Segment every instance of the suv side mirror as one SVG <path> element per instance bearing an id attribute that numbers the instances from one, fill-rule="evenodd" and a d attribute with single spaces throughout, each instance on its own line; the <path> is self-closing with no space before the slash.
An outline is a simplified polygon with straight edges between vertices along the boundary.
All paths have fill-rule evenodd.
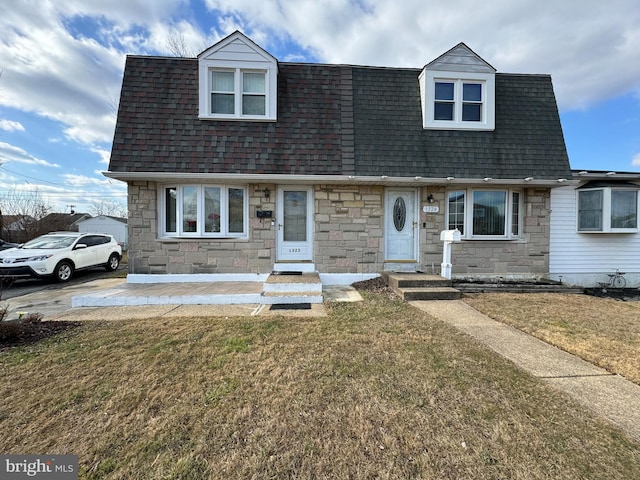
<path id="1" fill-rule="evenodd" d="M 75 245 L 74 250 L 80 249 L 84 249 L 87 248 L 87 245 L 82 243 L 78 243 L 80 244 L 76 244 L 76 247 Z"/>

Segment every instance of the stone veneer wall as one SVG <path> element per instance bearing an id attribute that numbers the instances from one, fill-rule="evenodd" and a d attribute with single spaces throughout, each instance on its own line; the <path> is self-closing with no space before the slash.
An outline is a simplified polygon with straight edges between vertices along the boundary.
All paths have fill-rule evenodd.
<path id="1" fill-rule="evenodd" d="M 550 205 L 550 188 L 528 188 L 523 191 L 522 231 L 520 240 L 504 241 L 489 241 L 483 240 L 454 243 L 452 247 L 452 277 L 457 278 L 478 278 L 493 277 L 516 278 L 530 278 L 547 276 L 549 271 Z M 430 187 L 428 192 L 424 188 L 421 196 L 424 200 L 429 192 L 435 196 L 435 202 L 431 205 L 439 205 L 440 214 L 430 214 L 420 213 L 423 217 L 422 222 L 426 222 L 428 228 L 422 230 L 421 249 L 424 271 L 431 273 L 433 268 L 439 274 L 442 258 L 442 244 L 439 233 L 445 228 L 446 197 L 444 188 Z"/>
<path id="2" fill-rule="evenodd" d="M 132 182 L 128 184 L 129 216 L 129 273 L 142 274 L 190 274 L 213 273 L 267 273 L 273 270 L 275 246 L 275 227 L 271 227 L 271 219 L 256 219 L 256 210 L 275 210 L 275 185 L 249 185 L 249 239 L 158 239 L 157 201 L 157 184 L 153 182 Z M 271 192 L 269 200 L 265 198 L 264 188 L 269 188 Z"/>
<path id="3" fill-rule="evenodd" d="M 384 190 L 383 186 L 350 186 L 320 185 L 315 188 L 315 204 L 316 208 L 314 257 L 317 269 L 324 273 L 379 273 L 383 270 L 384 234 L 383 224 L 384 218 L 383 211 Z"/>
<path id="4" fill-rule="evenodd" d="M 271 210 L 275 213 L 276 185 L 249 185 L 249 238 L 240 240 L 171 239 L 159 240 L 157 233 L 157 186 L 155 182 L 140 181 L 129 183 L 129 272 L 139 274 L 270 273 L 275 262 L 276 230 L 269 219 L 256 219 L 256 210 Z M 384 186 L 365 186 L 319 185 L 314 188 L 315 216 L 314 259 L 317 270 L 323 273 L 380 273 L 384 268 Z M 549 235 L 550 189 L 529 188 L 524 191 L 523 224 L 522 239 L 514 241 L 466 241 L 452 246 L 453 277 L 514 276 L 530 277 L 547 275 L 549 262 Z M 439 273 L 442 260 L 442 244 L 439 233 L 445 228 L 446 196 L 445 187 L 430 186 L 420 188 L 420 263 L 419 268 L 428 273 Z M 422 212 L 422 205 L 439 206 L 439 212 L 431 214 Z M 435 201 L 429 205 L 425 198 L 433 193 Z M 270 199 L 265 198 L 264 188 L 271 190 Z"/>

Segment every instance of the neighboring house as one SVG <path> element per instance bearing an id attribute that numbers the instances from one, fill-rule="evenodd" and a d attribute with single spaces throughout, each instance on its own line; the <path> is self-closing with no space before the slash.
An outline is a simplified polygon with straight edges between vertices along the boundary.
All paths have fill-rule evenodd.
<path id="1" fill-rule="evenodd" d="M 627 286 L 640 286 L 640 234 L 638 213 L 640 209 L 640 173 L 592 171 L 579 171 L 575 170 L 572 185 L 552 190 L 551 199 L 551 237 L 550 270 L 551 278 L 571 284 L 592 287 L 609 280 L 608 274 L 612 274 L 617 269 L 625 273 Z"/>
<path id="2" fill-rule="evenodd" d="M 38 221 L 38 234 L 44 234 L 55 231 L 73 231 L 77 232 L 79 223 L 84 220 L 91 217 L 91 215 L 84 213 L 77 213 L 50 213 Z"/>
<path id="3" fill-rule="evenodd" d="M 78 231 L 86 233 L 103 233 L 112 235 L 118 243 L 120 243 L 125 251 L 128 241 L 128 234 L 127 219 L 118 217 L 103 215 L 84 219 L 78 222 Z"/>
<path id="4" fill-rule="evenodd" d="M 549 274 L 549 220 L 551 191 L 572 176 L 550 76 L 499 73 L 462 42 L 421 69 L 280 62 L 238 31 L 201 53 L 197 59 L 129 56 L 126 63 L 108 177 L 128 182 L 129 268 L 133 274 L 266 274 L 274 270 L 318 270 L 324 283 L 346 283 L 378 275 L 383 270 L 439 272 L 442 259 L 441 230 L 460 229 L 463 241 L 453 245 L 453 277 L 541 277 Z"/>
<path id="5" fill-rule="evenodd" d="M 33 234 L 37 229 L 37 222 L 31 215 L 0 215 L 0 221 L 1 233 L 0 238 L 8 242 L 19 243 L 24 243 L 32 238 Z"/>

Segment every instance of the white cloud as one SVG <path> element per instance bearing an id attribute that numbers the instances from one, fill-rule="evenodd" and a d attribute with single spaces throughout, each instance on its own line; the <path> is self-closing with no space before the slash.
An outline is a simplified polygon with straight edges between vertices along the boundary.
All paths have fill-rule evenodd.
<path id="1" fill-rule="evenodd" d="M 64 174 L 62 176 L 67 184 L 74 187 L 99 186 L 107 186 L 111 185 L 109 179 L 105 177 L 99 178 L 95 177 L 91 177 L 83 175 L 73 174 Z"/>
<path id="2" fill-rule="evenodd" d="M 0 162 L 4 163 L 7 162 L 14 162 L 33 165 L 49 167 L 60 167 L 60 165 L 40 159 L 30 154 L 23 149 L 9 144 L 5 142 L 0 142 Z"/>
<path id="3" fill-rule="evenodd" d="M 95 153 L 100 156 L 100 161 L 98 161 L 102 164 L 108 165 L 110 158 L 110 151 L 94 146 L 93 146 L 89 149 L 94 153 Z"/>
<path id="4" fill-rule="evenodd" d="M 388 66 L 421 67 L 462 40 L 500 72 L 521 73 L 547 73 L 553 76 L 556 93 L 561 108 L 582 108 L 625 93 L 640 92 L 640 11 L 636 0 L 582 0 L 541 3 L 533 0 L 496 0 L 479 5 L 475 0 L 451 0 L 444 2 L 433 0 L 361 0 L 357 1 L 343 0 L 282 2 L 278 0 L 207 0 L 208 7 L 230 15 L 234 22 L 267 50 L 283 39 L 289 37 L 318 55 L 322 62 Z"/>
<path id="5" fill-rule="evenodd" d="M 640 167 L 640 152 L 633 157 L 631 164 L 633 166 Z"/>
<path id="6" fill-rule="evenodd" d="M 7 120 L 5 119 L 0 119 L 0 130 L 3 130 L 9 132 L 20 131 L 24 131 L 25 129 L 23 125 L 20 122 Z"/>
<path id="7" fill-rule="evenodd" d="M 48 137 L 80 143 L 100 157 L 99 164 L 106 165 L 115 122 L 115 106 L 120 89 L 125 55 L 167 53 L 170 34 L 181 36 L 193 54 L 239 28 L 269 52 L 284 51 L 282 61 L 303 61 L 298 52 L 304 50 L 320 62 L 419 68 L 462 40 L 500 72 L 551 73 L 560 109 L 584 108 L 632 91 L 640 97 L 640 13 L 636 0 L 576 0 L 541 4 L 533 0 L 494 0 L 479 6 L 475 0 L 402 0 L 296 0 L 205 0 L 212 24 L 204 26 L 194 10 L 202 0 L 111 0 L 106 7 L 104 0 L 22 0 L 5 9 L 0 17 L 0 71 L 0 104 L 59 122 L 60 130 L 50 129 Z M 0 158 L 23 163 L 57 166 L 5 143 L 0 146 Z M 21 123 L 1 120 L 0 129 L 9 132 L 20 131 Z M 283 45 L 297 44 L 301 48 L 291 54 Z"/>

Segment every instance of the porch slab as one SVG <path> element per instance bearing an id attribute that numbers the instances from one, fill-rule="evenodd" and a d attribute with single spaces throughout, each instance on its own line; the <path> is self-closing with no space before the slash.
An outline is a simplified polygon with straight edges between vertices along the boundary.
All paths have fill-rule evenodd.
<path id="1" fill-rule="evenodd" d="M 72 308 L 83 307 L 135 307 L 144 309 L 161 308 L 168 305 L 198 306 L 215 305 L 247 305 L 250 311 L 260 305 L 275 303 L 294 303 L 281 301 L 276 302 L 272 297 L 264 295 L 262 282 L 200 282 L 190 283 L 186 282 L 172 283 L 128 283 L 121 279 L 114 283 L 104 283 L 106 288 L 93 288 L 89 293 L 71 296 L 70 303 Z M 360 294 L 352 287 L 345 285 L 337 286 L 321 286 L 321 291 L 308 291 L 305 302 L 322 303 L 323 298 L 331 302 L 351 302 L 362 301 Z M 295 295 L 304 299 L 303 292 L 295 292 Z M 204 307 L 203 313 L 210 315 L 210 311 Z M 22 306 L 23 311 L 33 309 Z"/>
<path id="2" fill-rule="evenodd" d="M 239 304 L 261 304 L 262 282 L 228 282 L 188 283 L 184 282 L 176 284 L 167 283 L 145 284 L 127 283 L 117 288 L 95 291 L 87 295 L 73 296 L 72 301 L 72 307 L 130 306 L 145 305 L 206 305 Z"/>

